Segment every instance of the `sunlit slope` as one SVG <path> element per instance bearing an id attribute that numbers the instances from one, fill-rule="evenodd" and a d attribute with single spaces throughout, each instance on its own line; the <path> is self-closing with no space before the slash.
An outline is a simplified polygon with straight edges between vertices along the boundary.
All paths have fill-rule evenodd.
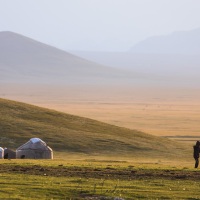
<path id="1" fill-rule="evenodd" d="M 187 157 L 187 148 L 170 140 L 164 138 L 156 137 L 137 131 L 111 125 L 90 119 L 67 114 L 30 105 L 13 101 L 2 99 L 0 99 L 0 146 L 4 146 L 12 148 L 16 148 L 32 137 L 39 137 L 45 141 L 55 150 L 64 152 L 83 153 L 91 155 L 106 155 L 135 156 L 166 157 Z"/>

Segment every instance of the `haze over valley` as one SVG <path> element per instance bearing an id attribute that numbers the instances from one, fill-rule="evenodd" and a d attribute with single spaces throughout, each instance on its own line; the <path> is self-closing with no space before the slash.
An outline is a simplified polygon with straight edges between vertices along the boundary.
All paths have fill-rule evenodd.
<path id="1" fill-rule="evenodd" d="M 176 85 L 183 86 L 199 87 L 200 71 L 199 67 L 200 63 L 200 28 L 189 31 L 184 31 L 174 32 L 168 35 L 162 36 L 156 36 L 148 38 L 143 41 L 139 42 L 132 47 L 129 51 L 119 52 L 100 52 L 74 51 L 73 53 L 86 59 L 88 59 L 101 64 L 112 67 L 131 71 L 136 73 L 147 74 L 153 78 L 156 79 L 160 78 L 164 80 L 172 81 L 174 86 Z"/>
<path id="2" fill-rule="evenodd" d="M 43 2 L 36 0 L 30 4 L 26 0 L 21 0 L 22 4 L 8 0 L 0 8 L 1 12 L 0 41 L 0 97 L 24 102 L 69 113 L 92 118 L 117 125 L 139 130 L 156 135 L 183 135 L 198 136 L 200 127 L 198 122 L 199 116 L 200 58 L 199 54 L 200 32 L 199 2 L 192 3 L 188 0 L 164 1 L 153 0 L 131 1 L 118 1 L 106 3 L 102 1 L 95 2 L 86 0 L 87 4 L 80 0 L 71 2 L 62 0 L 58 3 L 51 1 Z M 8 12 L 11 7 L 13 12 Z M 8 14 L 12 13 L 12 17 Z"/>
<path id="3" fill-rule="evenodd" d="M 153 199 L 199 199 L 200 175 L 199 171 L 200 137 L 200 0 L 72 0 L 16 0 L 0 0 L 0 181 L 1 185 L 0 194 L 0 199 L 31 199 L 63 199 L 98 200 L 103 199 L 112 200 Z"/>
<path id="4" fill-rule="evenodd" d="M 197 122 L 200 108 L 199 102 L 200 96 L 198 92 L 199 88 L 199 70 L 198 66 L 199 60 L 198 56 L 191 47 L 191 54 L 184 55 L 179 52 L 170 54 L 165 53 L 159 54 L 133 52 L 133 51 L 118 53 L 101 53 L 73 52 L 69 53 L 59 49 L 37 41 L 22 35 L 7 31 L 0 33 L 0 83 L 0 93 L 2 97 L 25 102 L 69 113 L 92 118 L 113 124 L 143 131 L 156 135 L 188 135 L 189 129 L 193 136 L 198 135 L 199 125 Z M 171 36 L 161 37 L 164 44 L 166 39 L 171 40 Z M 181 33 L 183 38 L 184 34 L 188 35 L 191 32 Z M 190 115 L 190 119 L 187 118 L 189 109 Z M 141 46 L 146 45 L 145 40 Z M 149 46 L 149 49 L 154 48 L 154 46 Z"/>

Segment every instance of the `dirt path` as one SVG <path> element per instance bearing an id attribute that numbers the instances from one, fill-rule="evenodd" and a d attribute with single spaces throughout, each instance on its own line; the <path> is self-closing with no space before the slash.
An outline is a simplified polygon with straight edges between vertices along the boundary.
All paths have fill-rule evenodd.
<path id="1" fill-rule="evenodd" d="M 152 179 L 161 178 L 175 180 L 173 179 L 194 180 L 200 180 L 200 171 L 196 171 L 196 170 L 193 171 L 185 169 L 186 170 L 177 170 L 147 169 L 135 169 L 133 168 L 119 169 L 107 167 L 108 168 L 99 168 L 77 167 L 68 167 L 60 165 L 57 167 L 42 167 L 38 165 L 27 166 L 0 164 L 0 173 L 20 173 L 32 175 L 48 176 L 63 177 L 72 177 L 93 178 L 116 179 L 123 179 L 127 180 L 132 179 Z"/>

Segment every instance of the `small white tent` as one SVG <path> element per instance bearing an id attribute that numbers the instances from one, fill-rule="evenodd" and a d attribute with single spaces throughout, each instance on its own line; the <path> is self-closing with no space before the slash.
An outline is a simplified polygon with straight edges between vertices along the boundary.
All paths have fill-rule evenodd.
<path id="1" fill-rule="evenodd" d="M 4 149 L 0 147 L 0 159 L 3 159 L 4 157 Z"/>
<path id="2" fill-rule="evenodd" d="M 19 147 L 16 151 L 16 158 L 20 159 L 53 159 L 53 152 L 51 148 L 47 146 L 47 144 L 45 142 L 38 138 L 32 138 L 26 143 Z"/>

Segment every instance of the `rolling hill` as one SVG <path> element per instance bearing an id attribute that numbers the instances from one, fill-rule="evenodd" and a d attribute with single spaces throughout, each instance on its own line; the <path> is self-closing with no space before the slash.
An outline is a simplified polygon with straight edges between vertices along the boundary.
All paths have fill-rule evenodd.
<path id="1" fill-rule="evenodd" d="M 125 77 L 130 77 L 130 75 L 121 71 L 95 63 L 71 54 L 53 47 L 16 33 L 7 31 L 3 32 L 0 32 L 0 82 L 5 83 L 7 82 L 12 83 L 39 83 L 57 84 L 84 83 L 95 83 L 115 80 L 116 78 Z"/>
<path id="2" fill-rule="evenodd" d="M 188 148 L 168 139 L 154 136 L 137 131 L 111 125 L 105 123 L 90 119 L 67 114 L 22 103 L 4 99 L 0 99 L 0 146 L 5 146 L 11 148 L 16 148 L 31 138 L 38 137 L 42 139 L 56 151 L 60 152 L 90 155 L 129 157 L 144 157 L 153 158 L 157 157 L 166 158 L 180 158 L 189 157 Z"/>

